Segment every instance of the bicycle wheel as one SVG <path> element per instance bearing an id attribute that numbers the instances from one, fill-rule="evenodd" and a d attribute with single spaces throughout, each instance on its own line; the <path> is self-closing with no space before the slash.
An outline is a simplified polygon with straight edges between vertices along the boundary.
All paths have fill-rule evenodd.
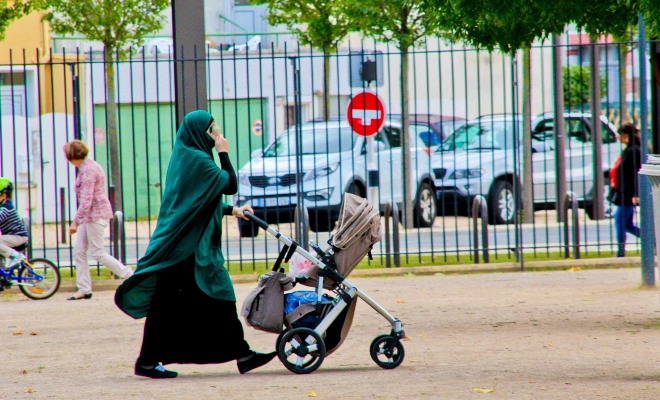
<path id="1" fill-rule="evenodd" d="M 60 284 L 60 274 L 58 268 L 50 261 L 46 259 L 35 259 L 23 262 L 19 272 L 17 282 L 21 291 L 29 298 L 37 300 L 46 299 L 55 294 L 59 288 Z"/>

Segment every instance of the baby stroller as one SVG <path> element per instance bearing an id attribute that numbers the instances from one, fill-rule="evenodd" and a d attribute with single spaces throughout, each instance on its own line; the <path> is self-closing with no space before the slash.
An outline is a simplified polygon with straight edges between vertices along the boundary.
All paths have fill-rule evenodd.
<path id="1" fill-rule="evenodd" d="M 370 345 L 370 355 L 377 365 L 385 369 L 393 369 L 401 364 L 405 354 L 401 339 L 405 337 L 401 321 L 390 314 L 370 297 L 345 278 L 381 238 L 380 214 L 366 199 L 350 194 L 345 194 L 340 212 L 337 229 L 328 241 L 329 247 L 323 251 L 314 241 L 309 242 L 311 248 L 316 252 L 316 256 L 301 248 L 299 244 L 272 228 L 264 221 L 248 213 L 247 217 L 263 229 L 274 236 L 284 245 L 272 271 L 262 276 L 259 286 L 247 297 L 242 313 L 247 324 L 262 330 L 279 333 L 276 343 L 276 350 L 279 358 L 286 368 L 297 374 L 308 374 L 319 368 L 325 357 L 337 349 L 345 338 L 351 325 L 356 304 L 359 297 L 385 318 L 393 326 L 390 333 L 377 336 Z M 280 267 L 282 261 L 289 262 L 295 252 L 295 257 L 302 257 L 311 267 L 303 275 L 293 274 L 286 275 Z M 313 287 L 316 291 L 295 291 L 283 294 L 297 283 Z M 271 327 L 265 327 L 264 320 L 269 320 Z"/>

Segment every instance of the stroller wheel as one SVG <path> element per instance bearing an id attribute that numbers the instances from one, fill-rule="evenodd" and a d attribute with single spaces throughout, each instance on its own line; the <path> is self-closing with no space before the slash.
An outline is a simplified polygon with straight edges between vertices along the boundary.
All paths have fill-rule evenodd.
<path id="1" fill-rule="evenodd" d="M 404 348 L 399 339 L 389 335 L 380 335 L 373 340 L 370 347 L 370 353 L 373 360 L 379 367 L 386 369 L 393 369 L 399 366 L 403 361 L 405 354 Z"/>
<path id="2" fill-rule="evenodd" d="M 300 374 L 307 374 L 316 370 L 323 362 L 326 352 L 325 343 L 318 333 L 311 329 L 307 328 L 297 328 L 282 333 L 281 337 L 278 337 L 278 342 L 277 349 L 279 358 L 286 368 L 295 373 Z"/>

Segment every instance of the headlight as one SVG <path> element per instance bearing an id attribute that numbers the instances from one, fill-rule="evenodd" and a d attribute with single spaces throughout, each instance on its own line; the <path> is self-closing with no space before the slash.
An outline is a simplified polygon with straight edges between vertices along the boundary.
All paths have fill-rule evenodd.
<path id="1" fill-rule="evenodd" d="M 305 193 L 305 198 L 310 200 L 317 201 L 327 200 L 331 197 L 334 188 L 327 188 L 323 189 L 320 189 L 308 192 Z"/>
<path id="2" fill-rule="evenodd" d="M 449 178 L 452 179 L 459 179 L 474 178 L 479 177 L 485 173 L 485 169 L 461 169 L 455 171 L 451 174 Z"/>
<path id="3" fill-rule="evenodd" d="M 249 176 L 248 174 L 240 173 L 239 172 L 238 177 L 239 183 L 245 185 L 250 185 Z"/>
<path id="4" fill-rule="evenodd" d="M 313 180 L 320 177 L 326 176 L 332 173 L 338 169 L 340 163 L 335 163 L 337 164 L 333 164 L 323 167 L 314 169 L 310 171 L 304 176 L 303 181 L 308 181 Z"/>

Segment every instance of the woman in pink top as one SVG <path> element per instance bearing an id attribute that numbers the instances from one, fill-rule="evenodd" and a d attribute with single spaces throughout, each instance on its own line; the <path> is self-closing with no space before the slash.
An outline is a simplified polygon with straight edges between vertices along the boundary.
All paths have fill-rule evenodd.
<path id="1" fill-rule="evenodd" d="M 76 271 L 78 289 L 76 294 L 67 300 L 92 299 L 92 283 L 90 275 L 88 260 L 88 253 L 96 261 L 102 264 L 118 276 L 126 278 L 134 274 L 132 269 L 124 265 L 106 251 L 103 242 L 103 236 L 113 215 L 112 209 L 108 199 L 106 178 L 102 167 L 95 161 L 87 157 L 89 151 L 86 145 L 80 140 L 74 140 L 64 145 L 64 150 L 67 160 L 79 170 L 75 185 L 75 190 L 78 201 L 78 208 L 73 222 L 69 230 L 70 234 L 78 234 L 74 252 L 74 260 Z"/>

